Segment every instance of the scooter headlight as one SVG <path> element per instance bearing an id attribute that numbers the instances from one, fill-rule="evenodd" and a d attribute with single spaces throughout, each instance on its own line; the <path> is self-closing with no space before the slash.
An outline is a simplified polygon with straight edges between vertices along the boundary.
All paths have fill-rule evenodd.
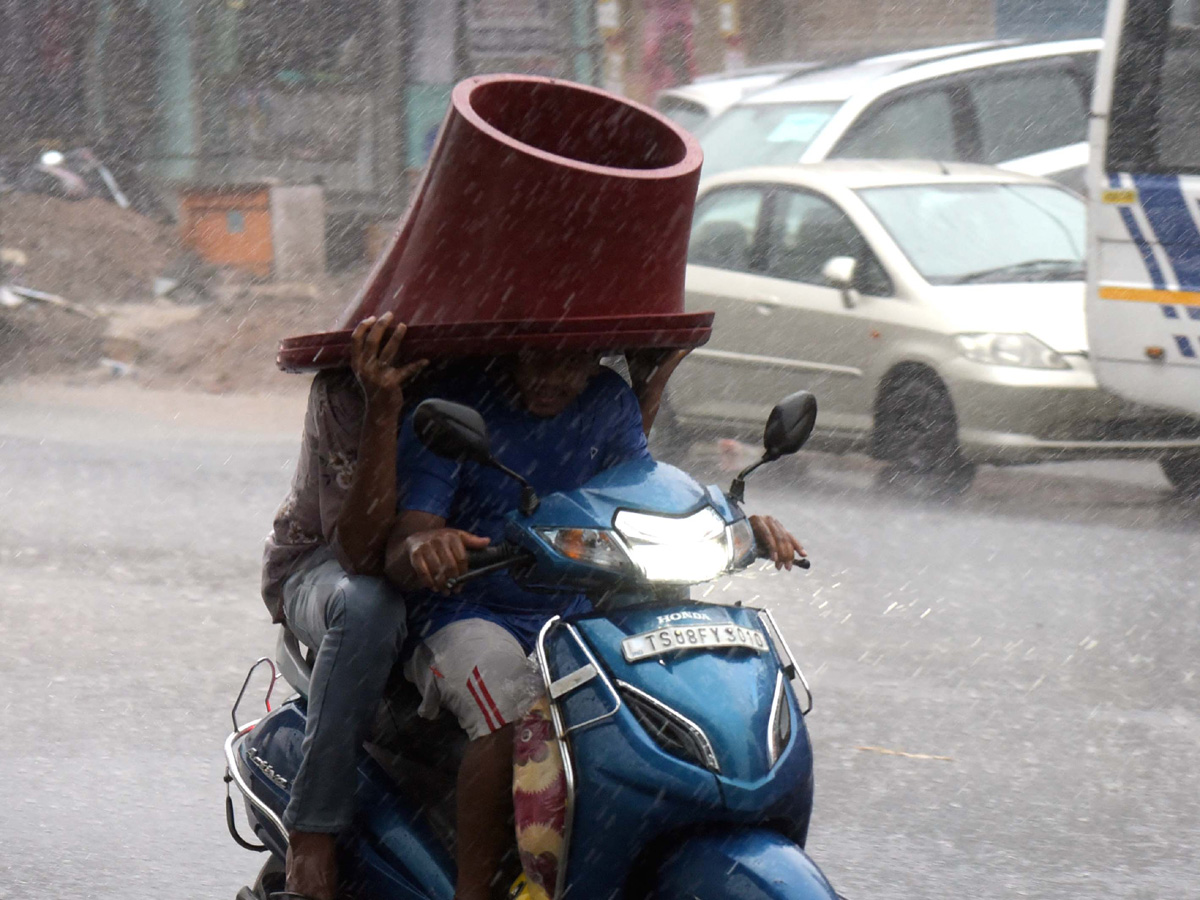
<path id="1" fill-rule="evenodd" d="M 619 570 L 628 566 L 629 560 L 619 541 L 608 531 L 596 529 L 576 528 L 547 528 L 538 530 L 538 534 L 560 554 L 572 560 L 606 569 Z"/>
<path id="2" fill-rule="evenodd" d="M 709 506 L 691 515 L 683 517 L 667 517 L 625 510 L 618 512 L 614 520 L 614 527 L 625 543 L 628 557 L 648 581 L 675 584 L 694 584 L 710 580 L 729 570 L 734 558 L 731 532 L 720 515 Z"/>

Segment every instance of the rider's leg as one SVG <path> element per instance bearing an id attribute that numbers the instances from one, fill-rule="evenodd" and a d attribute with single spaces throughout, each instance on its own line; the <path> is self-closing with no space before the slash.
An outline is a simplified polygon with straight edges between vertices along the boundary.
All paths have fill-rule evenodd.
<path id="1" fill-rule="evenodd" d="M 487 900 L 504 851 L 515 841 L 511 826 L 513 741 L 512 724 L 522 716 L 539 692 L 540 682 L 519 642 L 502 626 L 484 619 L 463 619 L 442 628 L 422 641 L 405 667 L 405 675 L 418 686 L 423 696 L 422 715 L 433 716 L 441 707 L 452 711 L 471 740 L 458 773 L 458 835 L 456 900 Z"/>
<path id="2" fill-rule="evenodd" d="M 283 818 L 290 835 L 287 888 L 319 898 L 331 897 L 336 883 L 334 837 L 351 823 L 357 782 L 357 757 L 405 635 L 405 609 L 402 597 L 382 578 L 347 575 L 336 561 L 328 561 L 290 579 L 284 588 L 284 612 L 288 625 L 303 643 L 317 651 L 310 685 L 306 731 L 302 747 L 303 761 L 292 786 L 291 798 Z"/>

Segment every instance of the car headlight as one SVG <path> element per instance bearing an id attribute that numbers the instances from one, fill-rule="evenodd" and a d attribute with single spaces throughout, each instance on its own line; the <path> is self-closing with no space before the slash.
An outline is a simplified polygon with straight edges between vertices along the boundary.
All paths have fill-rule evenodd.
<path id="1" fill-rule="evenodd" d="M 629 565 L 629 559 L 619 541 L 608 531 L 597 529 L 575 528 L 546 528 L 537 529 L 537 533 L 560 554 L 572 560 L 606 569 L 619 570 Z"/>
<path id="2" fill-rule="evenodd" d="M 727 525 L 721 516 L 710 506 L 691 515 L 683 517 L 669 517 L 624 510 L 618 512 L 614 520 L 614 527 L 624 542 L 627 555 L 648 581 L 672 584 L 694 584 L 710 580 L 729 570 L 733 564 L 743 559 L 746 547 L 752 551 L 754 546 L 753 534 L 747 522 L 744 527 Z"/>
<path id="3" fill-rule="evenodd" d="M 1061 355 L 1029 334 L 985 333 L 956 334 L 955 340 L 960 352 L 967 358 L 973 361 L 986 364 L 1046 369 L 1070 369 L 1069 365 Z"/>

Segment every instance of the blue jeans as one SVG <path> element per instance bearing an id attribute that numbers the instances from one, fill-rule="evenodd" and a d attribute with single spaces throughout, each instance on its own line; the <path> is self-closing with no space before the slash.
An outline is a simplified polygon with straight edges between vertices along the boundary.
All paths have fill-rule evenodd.
<path id="1" fill-rule="evenodd" d="M 302 747 L 303 758 L 283 820 L 289 831 L 337 833 L 350 825 L 354 812 L 359 748 L 367 736 L 375 712 L 406 634 L 405 602 L 396 589 L 382 578 L 348 575 L 336 560 L 329 559 L 293 575 L 283 586 L 284 613 L 288 626 L 303 644 L 317 651 L 309 689 L 306 732 Z"/>

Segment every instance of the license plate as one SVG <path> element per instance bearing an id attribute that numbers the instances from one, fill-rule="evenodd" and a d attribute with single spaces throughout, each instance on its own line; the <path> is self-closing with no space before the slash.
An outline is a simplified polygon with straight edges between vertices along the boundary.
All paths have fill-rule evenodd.
<path id="1" fill-rule="evenodd" d="M 745 648 L 760 652 L 767 652 L 768 644 L 765 635 L 759 631 L 730 624 L 718 624 L 662 628 L 632 636 L 622 641 L 622 653 L 628 663 L 682 651 L 730 647 Z"/>

